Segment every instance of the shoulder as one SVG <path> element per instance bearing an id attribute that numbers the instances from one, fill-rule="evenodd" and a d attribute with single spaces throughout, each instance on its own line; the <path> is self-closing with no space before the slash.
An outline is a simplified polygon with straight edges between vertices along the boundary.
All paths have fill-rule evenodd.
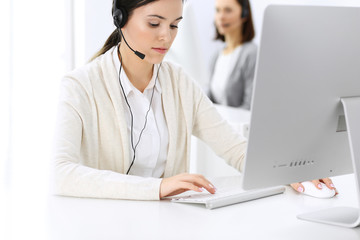
<path id="1" fill-rule="evenodd" d="M 212 56 L 212 59 L 216 59 L 220 56 L 224 49 L 224 46 L 222 46 L 222 47 L 217 49 L 213 52 L 211 56 Z"/>
<path id="2" fill-rule="evenodd" d="M 84 81 L 88 80 L 91 78 L 96 76 L 103 71 L 104 65 L 109 64 L 111 56 L 111 50 L 109 50 L 109 51 L 89 62 L 84 65 L 73 70 L 66 74 L 65 77 L 75 78 Z"/>
<path id="3" fill-rule="evenodd" d="M 62 79 L 60 83 L 60 101 L 69 103 L 73 107 L 80 111 L 90 104 L 91 104 L 94 94 L 94 89 L 97 88 L 93 86 L 93 82 L 96 77 L 94 77 L 94 72 L 98 67 L 98 60 L 95 60 L 85 65 L 75 69 L 67 73 Z"/>
<path id="4" fill-rule="evenodd" d="M 163 61 L 161 65 L 161 73 L 166 76 L 167 76 L 167 80 L 169 80 L 173 83 L 172 84 L 178 85 L 179 84 L 179 80 L 185 80 L 190 78 L 189 76 L 179 64 L 173 62 L 167 61 Z"/>
<path id="5" fill-rule="evenodd" d="M 97 60 L 95 60 L 91 62 L 86 64 L 86 65 L 79 67 L 67 73 L 64 77 L 64 79 L 71 79 L 80 81 L 84 82 L 88 80 L 90 77 L 90 72 L 92 72 L 94 67 L 96 67 L 96 63 L 94 62 Z"/>
<path id="6" fill-rule="evenodd" d="M 63 77 L 62 81 L 62 85 L 72 85 L 72 87 L 80 87 L 88 92 L 89 91 L 91 91 L 93 82 L 104 78 L 104 65 L 108 64 L 109 60 L 106 59 L 110 57 L 106 53 L 102 55 L 80 67 L 77 68 L 69 72 Z"/>
<path id="7" fill-rule="evenodd" d="M 212 70 L 215 66 L 217 60 L 221 54 L 223 50 L 223 48 L 219 49 L 218 49 L 212 53 L 210 63 L 211 68 Z"/>
<path id="8" fill-rule="evenodd" d="M 239 60 L 238 63 L 240 66 L 244 66 L 246 68 L 250 68 L 250 69 L 254 68 L 254 67 L 256 63 L 258 48 L 256 44 L 252 42 L 247 42 L 242 45 L 242 47 L 241 52 L 239 56 Z"/>
<path id="9" fill-rule="evenodd" d="M 197 92 L 200 88 L 199 84 L 195 81 L 193 79 L 181 66 L 175 63 L 167 61 L 164 61 L 161 66 L 161 77 L 159 78 L 161 81 L 161 86 L 168 90 L 172 91 L 174 93 L 178 93 L 181 95 L 185 94 L 186 95 L 192 93 L 193 91 Z"/>
<path id="10" fill-rule="evenodd" d="M 172 83 L 177 85 L 180 84 L 193 82 L 193 81 L 190 75 L 186 72 L 182 66 L 176 63 L 168 61 L 164 61 L 161 66 L 161 72 L 164 74 L 169 75 L 170 79 Z"/>
<path id="11" fill-rule="evenodd" d="M 258 49 L 257 45 L 255 43 L 251 42 L 247 42 L 243 44 L 242 49 L 243 53 L 245 53 L 247 55 L 256 56 Z"/>
<path id="12" fill-rule="evenodd" d="M 171 61 L 166 61 L 164 60 L 161 64 L 161 70 L 164 72 L 166 72 L 170 74 L 177 74 L 181 72 L 182 71 L 183 71 L 181 66 L 178 64 Z"/>

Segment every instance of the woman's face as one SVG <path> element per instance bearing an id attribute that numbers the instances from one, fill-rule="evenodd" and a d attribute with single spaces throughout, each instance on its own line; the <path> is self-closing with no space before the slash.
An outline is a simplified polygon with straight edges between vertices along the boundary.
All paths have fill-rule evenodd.
<path id="1" fill-rule="evenodd" d="M 230 33 L 234 31 L 239 31 L 239 30 L 242 26 L 243 21 L 241 18 L 242 8 L 238 1 L 234 0 L 216 0 L 216 5 L 215 3 L 216 10 L 215 19 L 215 23 L 218 30 L 221 35 L 225 35 Z"/>
<path id="2" fill-rule="evenodd" d="M 182 0 L 158 0 L 135 9 L 130 16 L 128 21 L 122 29 L 127 41 L 132 48 L 145 54 L 145 61 L 154 64 L 161 62 L 171 46 L 177 34 L 179 22 L 182 18 L 183 5 Z"/>

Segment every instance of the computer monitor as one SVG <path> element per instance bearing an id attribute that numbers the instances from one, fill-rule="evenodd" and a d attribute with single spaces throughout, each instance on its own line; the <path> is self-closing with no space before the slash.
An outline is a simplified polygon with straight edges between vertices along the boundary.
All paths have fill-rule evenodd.
<path id="1" fill-rule="evenodd" d="M 359 188 L 360 158 L 360 8 L 313 6 L 290 6 L 272 5 L 265 9 L 261 39 L 256 69 L 249 136 L 243 179 L 243 189 L 261 188 L 345 174 L 355 171 L 357 188 Z M 329 210 L 313 215 L 309 220 L 351 227 L 359 225 L 359 209 L 342 209 Z M 341 221 L 337 219 L 339 214 L 345 215 Z"/>

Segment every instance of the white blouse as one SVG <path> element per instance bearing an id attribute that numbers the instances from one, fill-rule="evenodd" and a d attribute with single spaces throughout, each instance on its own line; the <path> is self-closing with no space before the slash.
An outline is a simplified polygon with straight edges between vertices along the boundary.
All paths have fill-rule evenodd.
<path id="1" fill-rule="evenodd" d="M 241 45 L 234 49 L 234 51 L 229 54 L 225 54 L 221 53 L 217 59 L 216 62 L 213 77 L 211 81 L 211 85 L 210 87 L 213 94 L 213 96 L 216 102 L 223 105 L 227 105 L 226 92 L 226 85 L 227 87 L 229 77 L 231 73 L 235 66 L 237 60 L 241 51 Z"/>
<path id="2" fill-rule="evenodd" d="M 164 172 L 166 163 L 169 139 L 167 126 L 162 105 L 162 91 L 159 79 L 157 79 L 150 110 L 147 117 L 147 123 L 135 152 L 136 158 L 129 174 L 146 177 L 154 177 L 158 178 L 162 176 Z M 120 75 L 120 79 L 133 114 L 133 143 L 134 148 L 138 142 L 140 133 L 144 126 L 146 113 L 149 109 L 150 102 L 158 71 L 160 64 L 155 64 L 153 70 L 153 75 L 151 80 L 142 94 L 129 80 L 123 68 Z M 123 104 L 123 110 L 127 122 L 128 136 L 131 136 L 131 115 L 127 104 Z M 113 61 L 117 70 L 120 68 L 120 61 L 117 52 L 117 48 L 114 48 L 113 53 Z M 130 164 L 134 154 L 131 143 L 131 140 L 129 139 L 131 149 L 130 150 Z M 121 97 L 124 97 L 124 93 L 120 91 Z"/>

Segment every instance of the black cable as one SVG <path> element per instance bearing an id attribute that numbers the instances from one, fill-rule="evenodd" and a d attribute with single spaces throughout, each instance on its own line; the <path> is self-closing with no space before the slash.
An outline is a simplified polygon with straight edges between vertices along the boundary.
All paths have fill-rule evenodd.
<path id="1" fill-rule="evenodd" d="M 119 49 L 120 45 L 118 47 L 118 53 L 120 57 L 119 79 L 120 86 L 122 90 L 125 100 L 130 112 L 131 118 L 131 146 L 133 150 L 133 158 L 128 170 L 126 174 L 128 175 L 135 161 L 136 157 L 136 149 L 139 143 L 144 130 L 147 124 L 147 117 L 149 112 L 151 108 L 153 98 L 157 80 L 160 68 L 161 68 L 162 62 L 161 62 L 157 72 L 153 89 L 150 101 L 149 107 L 146 113 L 145 119 L 145 123 L 139 135 L 138 141 L 137 142 L 135 146 L 134 147 L 133 132 L 133 121 L 134 119 L 132 111 L 121 82 L 120 73 L 121 75 L 122 63 L 123 63 L 122 56 Z"/>
<path id="2" fill-rule="evenodd" d="M 130 46 L 127 42 L 123 34 L 121 29 L 119 29 L 119 31 L 121 35 L 122 39 L 124 39 L 124 40 L 126 44 L 130 49 L 131 50 L 134 52 L 136 51 L 132 48 Z M 120 56 L 121 58 L 121 53 Z M 119 53 L 119 50 L 118 51 Z"/>

